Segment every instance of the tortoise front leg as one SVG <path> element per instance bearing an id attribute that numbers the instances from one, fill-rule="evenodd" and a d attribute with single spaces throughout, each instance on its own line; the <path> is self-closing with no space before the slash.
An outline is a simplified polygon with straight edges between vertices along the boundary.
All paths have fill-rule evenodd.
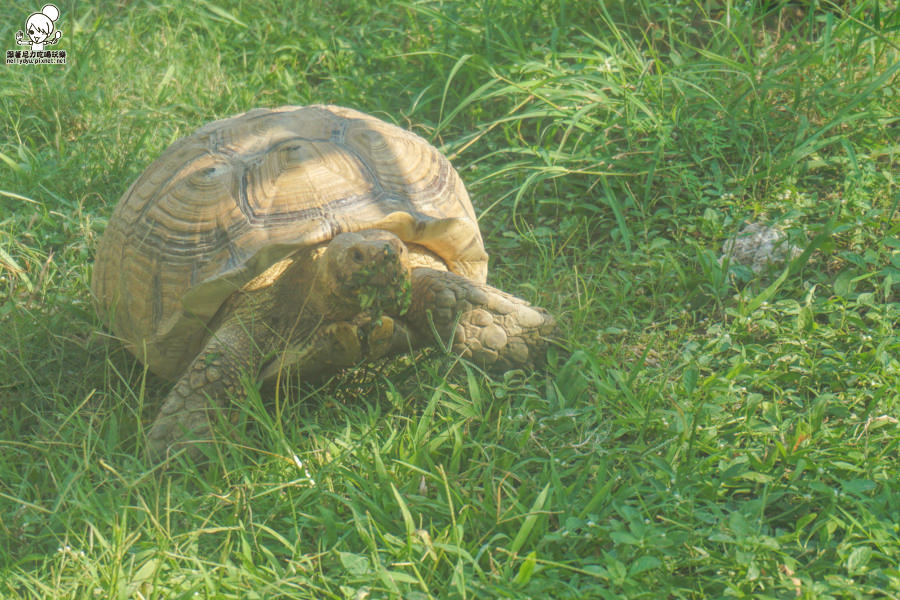
<path id="1" fill-rule="evenodd" d="M 281 371 L 291 371 L 306 379 L 321 379 L 335 373 L 341 369 L 356 366 L 365 361 L 377 360 L 391 354 L 396 354 L 409 349 L 408 332 L 403 325 L 386 314 L 376 319 L 362 312 L 351 320 L 323 324 L 297 344 L 280 347 L 274 354 L 273 359 L 263 367 L 259 378 L 264 381 L 275 379 Z"/>
<path id="2" fill-rule="evenodd" d="M 434 338 L 432 327 L 445 343 L 449 340 L 452 351 L 477 363 L 502 369 L 530 368 L 543 359 L 547 338 L 555 331 L 555 320 L 546 310 L 532 306 L 525 301 L 488 285 L 477 283 L 450 272 L 420 267 L 412 270 L 412 303 L 404 319 L 412 326 L 413 345 L 422 346 L 431 343 Z"/>
<path id="3" fill-rule="evenodd" d="M 211 435 L 211 419 L 227 398 L 242 393 L 241 375 L 250 365 L 248 361 L 253 354 L 252 341 L 240 323 L 234 322 L 217 330 L 204 348 L 193 361 L 168 395 L 148 434 L 149 452 L 154 459 L 163 459 L 169 450 L 177 450 L 186 445 L 208 440 Z M 193 459 L 200 458 L 199 447 L 188 445 L 188 454 Z"/>
<path id="4" fill-rule="evenodd" d="M 304 378 L 315 379 L 361 362 L 382 357 L 395 345 L 394 337 L 401 335 L 394 327 L 395 321 L 386 315 L 375 321 L 363 313 L 350 321 L 320 324 L 311 328 L 311 323 L 301 322 L 298 328 L 303 333 L 295 344 L 268 333 L 266 327 L 246 328 L 237 316 L 218 329 L 168 395 L 148 435 L 149 451 L 154 458 L 163 458 L 168 450 L 176 450 L 187 444 L 189 457 L 195 460 L 200 458 L 200 451 L 194 444 L 211 438 L 211 420 L 227 398 L 242 395 L 241 374 L 247 372 L 262 381 L 275 379 L 282 369 L 296 370 Z M 260 367 L 254 360 L 255 355 L 270 359 Z"/>

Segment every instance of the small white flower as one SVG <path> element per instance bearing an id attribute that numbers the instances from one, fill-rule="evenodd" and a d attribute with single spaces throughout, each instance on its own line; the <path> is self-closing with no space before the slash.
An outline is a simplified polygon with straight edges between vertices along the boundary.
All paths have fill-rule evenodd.
<path id="1" fill-rule="evenodd" d="M 298 469 L 302 470 L 306 478 L 308 479 L 311 486 L 315 486 L 315 481 L 312 477 L 309 469 L 305 467 L 301 459 L 295 454 L 293 454 L 292 457 L 294 463 Z"/>

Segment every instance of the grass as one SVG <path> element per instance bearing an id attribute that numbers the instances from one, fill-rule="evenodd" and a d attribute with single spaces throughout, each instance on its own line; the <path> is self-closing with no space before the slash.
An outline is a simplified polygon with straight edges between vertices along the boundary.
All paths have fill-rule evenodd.
<path id="1" fill-rule="evenodd" d="M 0 598 L 895 598 L 900 597 L 900 295 L 900 145 L 900 13 L 896 2 L 548 2 L 244 2 L 186 1 L 60 5 L 65 66 L 6 66 L 0 93 Z M 214 463 L 204 470 L 180 461 L 164 474 L 145 462 L 145 428 L 171 384 L 148 375 L 102 328 L 88 295 L 93 250 L 116 201 L 138 174 L 169 144 L 207 121 L 259 106 L 331 102 L 359 108 L 425 135 L 451 157 L 471 192 L 492 259 L 490 281 L 559 315 L 562 343 L 539 373 L 487 374 L 437 351 L 408 364 L 367 367 L 312 389 L 299 385 L 277 402 L 248 384 L 233 432 L 222 429 Z M 787 267 L 759 277 L 716 261 L 722 242 L 748 222 L 775 224 L 806 252 Z M 9 47 L 34 6 L 18 3 L 4 15 L 0 35 Z"/>

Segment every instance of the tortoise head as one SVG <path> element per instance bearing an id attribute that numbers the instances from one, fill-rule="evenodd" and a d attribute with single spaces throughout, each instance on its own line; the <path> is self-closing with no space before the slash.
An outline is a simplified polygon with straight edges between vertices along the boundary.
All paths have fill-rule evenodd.
<path id="1" fill-rule="evenodd" d="M 406 246 L 395 234 L 382 230 L 367 230 L 358 232 L 338 234 L 329 244 L 322 258 L 325 280 L 334 304 L 332 308 L 333 318 L 346 318 L 364 312 L 376 317 L 386 313 L 398 316 L 406 312 L 410 302 L 410 273 L 409 254 Z"/>

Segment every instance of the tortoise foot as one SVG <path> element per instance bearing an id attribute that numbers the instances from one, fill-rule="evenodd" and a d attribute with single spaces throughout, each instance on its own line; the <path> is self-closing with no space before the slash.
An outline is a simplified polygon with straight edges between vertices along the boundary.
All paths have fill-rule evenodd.
<path id="1" fill-rule="evenodd" d="M 211 430 L 211 417 L 216 408 L 213 403 L 206 399 L 192 394 L 189 386 L 183 381 L 177 384 L 164 403 L 148 434 L 148 448 L 151 458 L 156 461 L 162 460 L 183 448 L 187 449 L 188 458 L 195 461 L 203 456 L 198 444 L 212 439 Z"/>
<path id="2" fill-rule="evenodd" d="M 530 368 L 543 361 L 547 339 L 555 330 L 555 319 L 545 310 L 531 305 L 525 301 L 488 285 L 477 283 L 453 273 L 417 267 L 412 273 L 413 301 L 409 318 L 419 330 L 428 331 L 432 323 L 442 341 L 449 342 L 453 352 L 480 364 L 505 370 L 516 368 Z"/>

